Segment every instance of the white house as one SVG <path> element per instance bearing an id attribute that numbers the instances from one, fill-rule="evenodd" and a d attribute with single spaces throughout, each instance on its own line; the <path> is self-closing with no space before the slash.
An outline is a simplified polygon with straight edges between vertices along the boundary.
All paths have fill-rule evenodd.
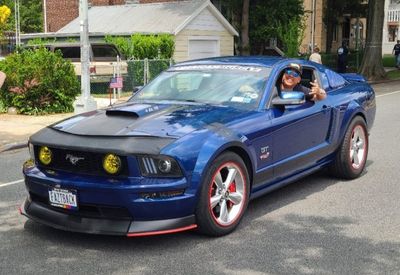
<path id="1" fill-rule="evenodd" d="M 400 0 L 385 0 L 385 13 L 384 24 L 383 35 L 382 50 L 383 54 L 391 54 L 394 46 L 397 40 L 400 40 Z"/>
<path id="2" fill-rule="evenodd" d="M 240 35 L 209 0 L 189 0 L 187 1 L 125 5 L 105 6 L 95 6 L 90 8 L 88 13 L 89 27 L 89 35 L 97 37 L 106 35 L 123 36 L 128 36 L 135 33 L 148 34 L 155 34 L 166 33 L 175 36 L 175 46 L 174 61 L 181 61 L 200 58 L 229 55 L 234 55 L 234 36 Z M 79 18 L 78 17 L 55 33 L 56 36 L 65 37 L 79 36 L 80 24 Z"/>

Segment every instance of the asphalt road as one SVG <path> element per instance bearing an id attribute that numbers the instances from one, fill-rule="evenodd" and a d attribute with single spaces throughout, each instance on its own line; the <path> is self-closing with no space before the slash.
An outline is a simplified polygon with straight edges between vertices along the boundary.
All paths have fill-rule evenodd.
<path id="1" fill-rule="evenodd" d="M 370 149 L 366 172 L 358 179 L 351 181 L 341 181 L 330 177 L 321 172 L 306 178 L 251 202 L 243 221 L 234 233 L 220 238 L 209 238 L 189 232 L 155 237 L 133 238 L 101 236 L 64 232 L 34 223 L 19 215 L 17 210 L 25 195 L 21 172 L 22 161 L 28 157 L 27 149 L 0 153 L 0 274 L 72 274 L 76 273 L 95 274 L 400 274 L 400 189 L 399 176 L 400 144 L 400 86 L 396 83 L 375 86 L 378 93 L 377 102 L 378 107 L 376 121 L 370 137 Z"/>

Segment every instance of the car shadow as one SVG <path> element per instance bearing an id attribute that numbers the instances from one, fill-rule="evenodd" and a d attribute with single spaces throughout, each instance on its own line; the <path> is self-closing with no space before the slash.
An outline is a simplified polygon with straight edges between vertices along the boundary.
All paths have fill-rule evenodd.
<path id="1" fill-rule="evenodd" d="M 93 271 L 108 273 L 168 274 L 173 270 L 177 273 L 204 274 L 204 273 L 221 274 L 233 273 L 237 274 L 258 273 L 283 274 L 365 274 L 370 273 L 393 274 L 399 271 L 400 242 L 382 241 L 348 233 L 348 229 L 357 225 L 357 220 L 351 217 L 341 216 L 332 216 L 328 217 L 290 213 L 279 215 L 279 219 L 272 217 L 274 212 L 324 190 L 341 181 L 329 177 L 322 171 L 250 202 L 248 210 L 241 224 L 232 234 L 218 238 L 212 238 L 189 232 L 158 236 L 134 238 L 83 234 L 58 230 L 27 220 L 13 228 L 1 228 L 0 251 L 5 257 L 3 261 L 5 270 L 9 269 L 8 263 L 19 257 L 18 253 L 29 254 L 17 271 L 24 272 L 28 269 L 43 268 L 43 261 L 50 263 L 57 263 L 57 268 L 61 273 L 69 271 L 72 265 L 78 270 L 83 265 L 93 266 Z"/>

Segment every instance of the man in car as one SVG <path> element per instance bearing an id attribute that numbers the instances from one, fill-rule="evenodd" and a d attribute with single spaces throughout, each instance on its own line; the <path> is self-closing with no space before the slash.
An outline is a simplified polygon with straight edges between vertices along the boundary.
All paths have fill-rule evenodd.
<path id="1" fill-rule="evenodd" d="M 324 89 L 320 88 L 316 80 L 310 82 L 311 88 L 306 87 L 300 84 L 301 80 L 302 69 L 300 65 L 296 63 L 291 63 L 289 67 L 285 69 L 284 73 L 282 77 L 282 81 L 280 87 L 281 92 L 290 91 L 298 91 L 304 93 L 307 100 L 315 101 L 322 100 L 326 98 L 326 93 Z"/>

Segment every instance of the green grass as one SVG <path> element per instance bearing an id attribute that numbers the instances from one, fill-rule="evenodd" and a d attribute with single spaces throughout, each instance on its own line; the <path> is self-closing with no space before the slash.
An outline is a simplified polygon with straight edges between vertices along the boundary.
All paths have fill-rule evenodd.
<path id="1" fill-rule="evenodd" d="M 383 65 L 385 67 L 395 67 L 395 59 L 394 55 L 386 55 L 388 54 L 384 55 L 382 59 Z"/>
<path id="2" fill-rule="evenodd" d="M 392 80 L 396 80 L 400 79 L 400 70 L 393 70 L 388 72 L 387 73 L 387 78 Z"/>

